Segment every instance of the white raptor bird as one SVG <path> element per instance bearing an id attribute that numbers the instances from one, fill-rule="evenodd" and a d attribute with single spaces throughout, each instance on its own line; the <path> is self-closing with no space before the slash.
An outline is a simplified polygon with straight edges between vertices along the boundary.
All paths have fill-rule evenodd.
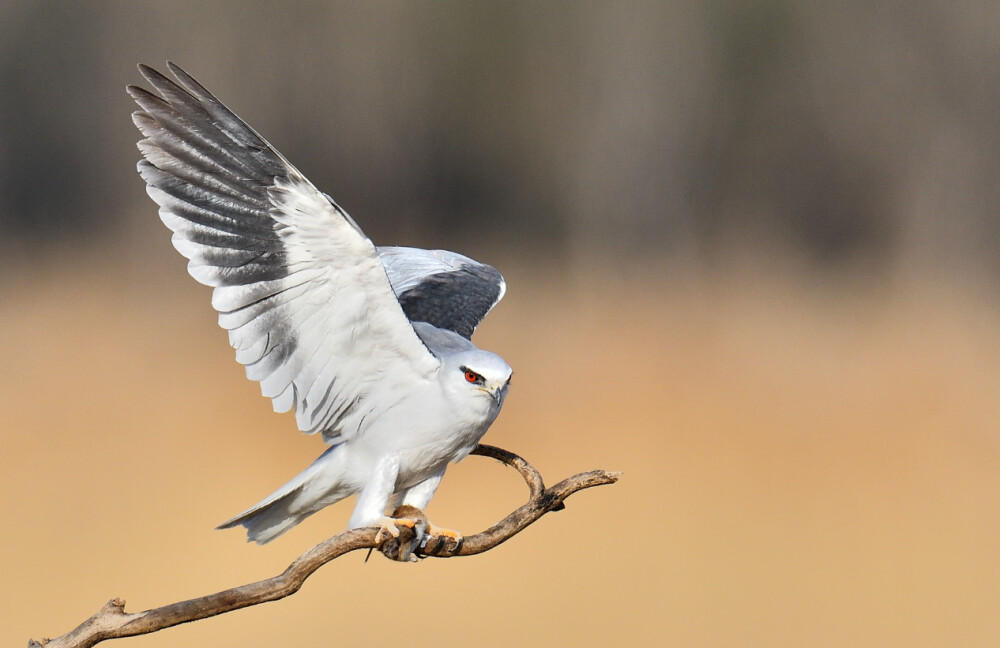
<path id="1" fill-rule="evenodd" d="M 249 379 L 256 380 L 278 413 L 294 409 L 298 427 L 307 434 L 319 432 L 330 447 L 301 473 L 264 500 L 219 527 L 245 526 L 249 540 L 267 543 L 316 511 L 351 495 L 359 494 L 348 528 L 380 527 L 379 537 L 399 535 L 397 525 L 415 526 L 415 519 L 386 517 L 391 501 L 425 509 L 449 464 L 468 455 L 498 415 L 509 387 L 512 370 L 503 359 L 471 344 L 473 330 L 505 293 L 504 280 L 494 268 L 450 251 L 374 246 L 349 215 L 308 180 L 260 136 L 182 69 L 167 63 L 177 82 L 144 65 L 138 67 L 159 95 L 132 85 L 127 90 L 140 108 L 132 117 L 142 136 L 138 169 L 163 221 L 173 232 L 172 245 L 189 260 L 188 271 L 196 280 L 213 288 L 212 302 Z M 428 525 L 425 538 L 458 533 Z"/>

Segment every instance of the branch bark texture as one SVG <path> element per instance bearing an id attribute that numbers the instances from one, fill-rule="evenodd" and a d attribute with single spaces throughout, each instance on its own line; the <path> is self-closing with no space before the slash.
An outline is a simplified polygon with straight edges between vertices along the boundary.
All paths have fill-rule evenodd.
<path id="1" fill-rule="evenodd" d="M 140 612 L 126 612 L 123 599 L 113 599 L 75 629 L 55 639 L 29 640 L 28 648 L 89 648 L 104 640 L 146 634 L 184 623 L 283 598 L 295 593 L 309 576 L 323 565 L 347 553 L 362 549 L 378 549 L 392 560 L 412 560 L 411 556 L 454 557 L 478 554 L 492 549 L 515 535 L 547 513 L 564 508 L 564 500 L 577 491 L 616 482 L 622 473 L 598 470 L 577 474 L 547 488 L 537 470 L 518 455 L 496 447 L 480 444 L 471 454 L 492 458 L 516 469 L 524 479 L 530 490 L 529 501 L 483 532 L 468 536 L 457 542 L 445 537 L 430 540 L 422 548 L 411 530 L 403 528 L 399 538 L 391 538 L 379 544 L 375 543 L 376 529 L 362 529 L 346 531 L 326 540 L 306 551 L 277 576 L 204 596 Z"/>

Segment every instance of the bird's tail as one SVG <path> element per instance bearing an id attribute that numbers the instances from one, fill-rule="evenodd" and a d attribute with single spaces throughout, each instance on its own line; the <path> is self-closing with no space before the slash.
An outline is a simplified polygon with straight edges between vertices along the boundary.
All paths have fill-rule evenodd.
<path id="1" fill-rule="evenodd" d="M 337 450 L 339 445 L 328 449 L 307 468 L 264 500 L 220 525 L 216 529 L 225 529 L 243 526 L 247 531 L 247 539 L 262 544 L 269 542 L 317 511 L 351 494 L 351 491 L 337 482 Z"/>

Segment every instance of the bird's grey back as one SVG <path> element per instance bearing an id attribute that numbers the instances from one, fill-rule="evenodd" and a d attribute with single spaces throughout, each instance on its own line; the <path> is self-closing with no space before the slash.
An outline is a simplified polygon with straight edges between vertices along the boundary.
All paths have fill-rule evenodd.
<path id="1" fill-rule="evenodd" d="M 479 350 L 470 340 L 452 331 L 439 328 L 425 322 L 413 322 L 413 327 L 418 336 L 431 353 L 439 359 L 443 359 L 454 354 L 470 351 Z"/>

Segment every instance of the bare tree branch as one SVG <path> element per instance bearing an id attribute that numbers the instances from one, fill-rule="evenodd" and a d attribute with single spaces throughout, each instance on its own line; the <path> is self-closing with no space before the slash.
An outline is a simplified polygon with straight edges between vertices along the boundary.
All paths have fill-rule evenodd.
<path id="1" fill-rule="evenodd" d="M 576 474 L 547 489 L 537 470 L 517 454 L 492 446 L 478 445 L 471 454 L 493 458 L 516 469 L 526 481 L 530 491 L 528 502 L 485 531 L 457 541 L 444 537 L 429 540 L 422 548 L 412 530 L 403 528 L 400 537 L 375 544 L 376 529 L 350 530 L 329 538 L 302 554 L 281 574 L 271 578 L 200 597 L 137 613 L 126 613 L 124 601 L 116 597 L 72 631 L 54 639 L 29 640 L 28 648 L 89 648 L 104 640 L 145 634 L 254 605 L 283 598 L 295 593 L 309 576 L 323 565 L 347 553 L 361 549 L 378 549 L 389 558 L 396 560 L 412 560 L 414 556 L 452 557 L 473 555 L 490 550 L 518 533 L 547 513 L 564 508 L 563 501 L 578 490 L 617 482 L 622 473 L 599 470 Z M 406 515 L 423 515 L 414 509 Z"/>

